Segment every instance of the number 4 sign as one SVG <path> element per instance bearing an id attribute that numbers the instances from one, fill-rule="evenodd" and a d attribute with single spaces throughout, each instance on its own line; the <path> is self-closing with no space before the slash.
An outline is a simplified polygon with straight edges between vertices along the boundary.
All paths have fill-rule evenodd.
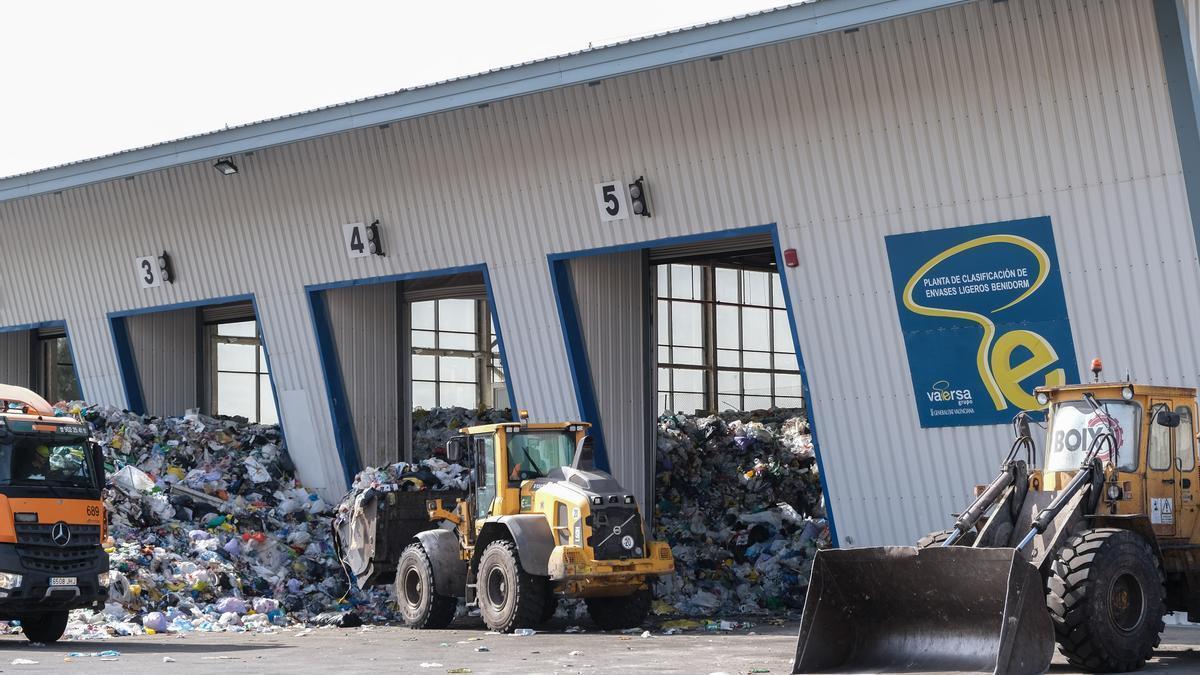
<path id="1" fill-rule="evenodd" d="M 353 258 L 366 257 L 372 255 L 383 255 L 381 238 L 378 219 L 368 225 L 360 223 L 343 224 L 343 231 L 344 247 L 348 257 Z"/>

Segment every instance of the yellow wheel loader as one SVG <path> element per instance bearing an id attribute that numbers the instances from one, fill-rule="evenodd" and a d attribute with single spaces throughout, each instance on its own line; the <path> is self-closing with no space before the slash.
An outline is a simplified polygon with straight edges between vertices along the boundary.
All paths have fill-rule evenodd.
<path id="1" fill-rule="evenodd" d="M 1191 620 L 1200 619 L 1200 481 L 1196 456 L 1196 389 L 1120 383 L 1095 383 L 1036 389 L 1037 401 L 1047 408 L 1045 458 L 1039 469 L 1027 414 L 1015 419 L 1016 439 L 995 480 L 976 489 L 976 497 L 948 530 L 927 535 L 917 546 L 830 550 L 817 553 L 801 624 L 793 672 L 980 671 L 1002 673 L 1037 673 L 1049 667 L 1055 643 L 1073 666 L 1090 671 L 1122 672 L 1141 668 L 1158 645 L 1166 611 L 1187 611 Z"/>
<path id="2" fill-rule="evenodd" d="M 500 632 L 536 627 L 551 618 L 561 597 L 583 598 L 593 620 L 604 630 L 638 626 L 648 613 L 652 599 L 649 583 L 657 576 L 674 573 L 674 563 L 669 544 L 650 540 L 634 496 L 609 475 L 591 468 L 589 424 L 573 422 L 530 425 L 523 411 L 519 422 L 470 427 L 448 443 L 446 458 L 454 462 L 469 451 L 475 461 L 468 493 L 455 495 L 451 504 L 437 492 L 387 492 L 372 509 L 370 522 L 358 527 L 369 535 L 340 534 L 342 558 L 363 583 L 386 583 L 387 574 L 394 569 L 395 597 L 407 624 L 415 628 L 444 628 L 452 621 L 459 598 L 478 608 L 487 627 Z M 367 542 L 350 550 L 349 540 Z M 414 514 L 414 500 L 420 500 L 420 515 Z"/>

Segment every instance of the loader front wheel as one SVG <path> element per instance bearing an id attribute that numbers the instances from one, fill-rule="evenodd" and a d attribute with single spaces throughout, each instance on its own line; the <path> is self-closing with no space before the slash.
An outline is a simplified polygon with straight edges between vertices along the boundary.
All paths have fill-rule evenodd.
<path id="1" fill-rule="evenodd" d="M 619 630 L 638 627 L 645 619 L 651 608 L 653 600 L 650 590 L 637 590 L 632 596 L 586 598 L 585 602 L 590 616 L 597 626 L 603 630 Z"/>
<path id="2" fill-rule="evenodd" d="M 517 550 L 512 541 L 498 540 L 489 544 L 480 557 L 477 580 L 480 612 L 488 628 L 506 634 L 518 628 L 532 628 L 541 625 L 546 599 L 546 578 L 527 573 L 520 566 Z"/>
<path id="3" fill-rule="evenodd" d="M 399 561 L 395 585 L 396 599 L 405 622 L 410 627 L 416 629 L 437 629 L 446 628 L 453 620 L 457 606 L 457 598 L 436 593 L 431 562 L 422 544 L 414 543 L 404 549 Z"/>
<path id="4" fill-rule="evenodd" d="M 1125 672 L 1141 668 L 1159 644 L 1164 625 L 1165 603 L 1164 579 L 1157 556 L 1143 537 L 1131 531 L 1114 528 L 1096 528 L 1073 536 L 1058 554 L 1052 564 L 1048 585 L 1047 601 L 1060 649 L 1071 665 L 1090 671 Z"/>

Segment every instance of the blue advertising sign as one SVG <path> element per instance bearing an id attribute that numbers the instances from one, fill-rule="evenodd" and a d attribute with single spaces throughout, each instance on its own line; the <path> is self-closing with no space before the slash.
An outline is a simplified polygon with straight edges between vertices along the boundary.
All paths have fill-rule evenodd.
<path id="1" fill-rule="evenodd" d="M 887 236 L 885 240 L 921 425 L 926 428 L 1007 423 L 1018 411 L 1038 409 L 1032 390 L 1037 386 L 1078 383 L 1078 371 L 1050 217 L 1038 218 Z"/>

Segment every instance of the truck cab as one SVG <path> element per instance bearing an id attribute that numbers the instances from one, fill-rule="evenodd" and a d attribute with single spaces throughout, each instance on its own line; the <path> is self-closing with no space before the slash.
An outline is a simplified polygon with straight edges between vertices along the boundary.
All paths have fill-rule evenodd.
<path id="1" fill-rule="evenodd" d="M 63 635 L 69 610 L 88 607 L 103 609 L 109 580 L 109 558 L 101 546 L 107 535 L 105 513 L 100 493 L 104 483 L 103 459 L 99 447 L 90 441 L 90 428 L 71 417 L 58 417 L 49 403 L 28 389 L 0 384 L 0 620 L 19 620 L 29 641 L 51 643 Z"/>

